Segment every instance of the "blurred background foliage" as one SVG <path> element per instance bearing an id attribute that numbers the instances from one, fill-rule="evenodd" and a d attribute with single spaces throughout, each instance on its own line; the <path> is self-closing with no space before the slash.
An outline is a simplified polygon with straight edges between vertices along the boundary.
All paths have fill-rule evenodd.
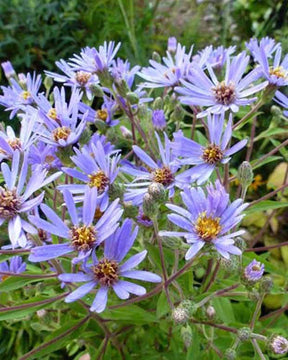
<path id="1" fill-rule="evenodd" d="M 209 44 L 221 45 L 228 45 L 232 43 L 239 43 L 253 36 L 261 37 L 267 35 L 272 35 L 283 42 L 284 48 L 288 49 L 288 27 L 285 22 L 288 1 L 274 0 L 139 0 L 29 0 L 24 1 L 16 0 L 0 0 L 0 61 L 11 60 L 17 72 L 25 72 L 29 69 L 40 71 L 44 69 L 55 69 L 54 62 L 61 58 L 66 59 L 76 53 L 84 46 L 97 46 L 105 40 L 122 41 L 121 56 L 128 57 L 133 64 L 145 65 L 154 50 L 162 53 L 166 46 L 167 38 L 173 35 L 189 47 L 194 42 L 197 50 Z"/>

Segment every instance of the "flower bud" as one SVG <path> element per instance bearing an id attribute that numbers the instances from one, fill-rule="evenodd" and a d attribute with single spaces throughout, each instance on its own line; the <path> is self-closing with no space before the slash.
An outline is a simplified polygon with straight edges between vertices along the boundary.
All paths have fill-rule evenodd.
<path id="1" fill-rule="evenodd" d="M 184 300 L 180 303 L 179 307 L 180 306 L 186 310 L 188 314 L 189 317 L 193 316 L 197 310 L 198 308 L 197 306 L 193 301 L 189 300 Z"/>
<path id="2" fill-rule="evenodd" d="M 143 213 L 147 216 L 151 218 L 157 215 L 158 211 L 159 205 L 152 196 L 148 193 L 146 193 L 143 198 Z"/>
<path id="3" fill-rule="evenodd" d="M 260 296 L 259 292 L 254 288 L 250 291 L 249 291 L 248 295 L 249 299 L 250 299 L 255 302 L 259 300 Z"/>
<path id="4" fill-rule="evenodd" d="M 178 122 L 182 121 L 185 115 L 185 113 L 183 107 L 179 104 L 178 103 L 175 107 L 175 108 L 172 114 L 171 115 L 171 119 L 176 122 Z"/>
<path id="5" fill-rule="evenodd" d="M 157 97 L 154 101 L 152 107 L 155 110 L 159 110 L 163 109 L 163 99 L 161 97 Z"/>
<path id="6" fill-rule="evenodd" d="M 39 309 L 41 310 L 37 310 L 36 313 L 39 318 L 43 318 L 46 314 L 48 312 L 44 309 Z"/>
<path id="7" fill-rule="evenodd" d="M 269 342 L 269 346 L 271 350 L 274 354 L 286 354 L 288 351 L 288 340 L 285 338 L 279 335 L 273 335 L 270 341 Z"/>
<path id="8" fill-rule="evenodd" d="M 126 97 L 127 93 L 131 92 L 130 91 L 130 89 L 127 83 L 124 79 L 118 78 L 120 79 L 116 79 L 114 83 L 116 88 L 119 95 L 123 97 Z"/>
<path id="9" fill-rule="evenodd" d="M 113 84 L 113 80 L 114 81 L 113 77 L 110 73 L 107 68 L 104 69 L 96 71 L 96 73 L 102 86 L 109 88 L 111 88 Z"/>
<path id="10" fill-rule="evenodd" d="M 259 289 L 261 293 L 269 293 L 271 290 L 273 286 L 273 281 L 271 277 L 267 276 L 263 277 L 260 283 L 260 285 Z"/>
<path id="11" fill-rule="evenodd" d="M 2 68 L 6 77 L 8 80 L 12 77 L 15 77 L 16 75 L 16 73 L 13 67 L 13 66 L 10 61 L 5 61 L 7 62 L 2 62 L 1 65 Z"/>
<path id="12" fill-rule="evenodd" d="M 274 105 L 272 106 L 271 107 L 271 111 L 272 115 L 280 117 L 282 115 L 282 111 L 281 108 L 275 105 Z"/>
<path id="13" fill-rule="evenodd" d="M 238 170 L 237 177 L 240 183 L 243 188 L 247 188 L 253 181 L 253 172 L 252 167 L 250 163 L 246 161 L 243 161 Z"/>
<path id="14" fill-rule="evenodd" d="M 154 182 L 150 184 L 148 188 L 148 194 L 152 197 L 154 201 L 161 203 L 163 203 L 166 199 L 166 193 L 165 188 L 162 184 Z"/>
<path id="15" fill-rule="evenodd" d="M 171 53 L 175 53 L 177 49 L 177 39 L 174 37 L 169 37 L 168 40 L 168 51 Z"/>
<path id="16" fill-rule="evenodd" d="M 131 139 L 132 137 L 132 132 L 124 126 L 120 126 L 120 130 L 122 134 L 125 139 Z"/>
<path id="17" fill-rule="evenodd" d="M 157 130 L 164 130 L 166 126 L 166 121 L 165 114 L 163 110 L 153 110 L 152 113 L 152 121 L 153 127 Z"/>
<path id="18" fill-rule="evenodd" d="M 152 54 L 152 59 L 157 62 L 160 63 L 161 63 L 161 57 L 158 52 L 154 51 Z"/>
<path id="19" fill-rule="evenodd" d="M 188 321 L 189 318 L 187 310 L 180 306 L 179 306 L 174 309 L 173 309 L 172 313 L 172 317 L 173 321 L 177 324 L 182 324 Z"/>
<path id="20" fill-rule="evenodd" d="M 102 86 L 100 86 L 96 84 L 91 84 L 89 87 L 89 88 L 94 96 L 99 97 L 100 97 L 100 98 L 104 96 L 104 93 L 101 87 Z"/>
<path id="21" fill-rule="evenodd" d="M 184 344 L 186 348 L 189 348 L 192 342 L 192 330 L 190 326 L 188 325 L 187 324 L 184 328 L 184 325 L 181 329 L 181 336 L 183 340 Z"/>
<path id="22" fill-rule="evenodd" d="M 240 263 L 240 257 L 235 255 L 231 255 L 229 259 L 226 259 L 223 257 L 220 258 L 220 265 L 225 271 L 229 271 L 229 273 L 233 273 L 234 272 L 239 271 Z"/>
<path id="23" fill-rule="evenodd" d="M 128 92 L 126 95 L 127 100 L 131 103 L 130 104 L 134 105 L 139 103 L 139 98 L 137 94 L 133 92 Z"/>
<path id="24" fill-rule="evenodd" d="M 206 310 L 206 314 L 209 319 L 213 319 L 215 317 L 216 313 L 215 308 L 211 305 L 209 305 Z"/>
<path id="25" fill-rule="evenodd" d="M 140 224 L 145 227 L 152 227 L 153 225 L 153 221 L 149 218 L 151 217 L 146 216 L 143 211 L 141 207 L 140 206 L 137 217 L 136 218 L 137 223 Z"/>
<path id="26" fill-rule="evenodd" d="M 238 236 L 235 240 L 234 245 L 239 248 L 242 252 L 247 248 L 247 244 L 245 240 L 243 238 L 239 237 Z"/>
<path id="27" fill-rule="evenodd" d="M 237 353 L 236 352 L 233 348 L 229 348 L 225 351 L 224 355 L 224 358 L 228 360 L 236 360 Z"/>
<path id="28" fill-rule="evenodd" d="M 178 249 L 178 250 L 182 248 L 186 248 L 187 243 L 186 245 L 179 237 L 163 237 L 162 242 L 165 246 L 171 249 Z"/>
<path id="29" fill-rule="evenodd" d="M 125 202 L 124 205 L 124 216 L 128 218 L 134 218 L 136 217 L 138 213 L 138 209 L 137 206 L 132 205 L 132 203 L 130 202 Z"/>
<path id="30" fill-rule="evenodd" d="M 53 85 L 53 79 L 50 77 L 46 76 L 43 82 L 44 85 L 46 90 L 49 91 Z"/>
<path id="31" fill-rule="evenodd" d="M 237 334 L 239 339 L 242 341 L 246 341 L 250 339 L 251 337 L 252 331 L 251 329 L 247 327 L 242 327 L 244 328 L 239 329 Z"/>
<path id="32" fill-rule="evenodd" d="M 243 283 L 249 285 L 253 285 L 259 281 L 262 277 L 264 272 L 264 265 L 254 259 L 248 266 L 246 266 L 243 272 L 242 277 Z"/>

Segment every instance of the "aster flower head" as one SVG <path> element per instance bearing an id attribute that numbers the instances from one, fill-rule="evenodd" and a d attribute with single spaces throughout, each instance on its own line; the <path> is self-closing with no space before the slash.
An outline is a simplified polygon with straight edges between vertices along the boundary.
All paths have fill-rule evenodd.
<path id="1" fill-rule="evenodd" d="M 91 85 L 99 84 L 99 80 L 96 74 L 93 74 L 90 72 L 80 70 L 78 71 L 74 70 L 65 60 L 61 59 L 60 61 L 56 61 L 56 66 L 66 75 L 63 75 L 48 71 L 44 71 L 46 75 L 54 79 L 54 81 L 64 83 L 65 86 L 76 87 L 85 90 L 86 95 L 89 100 L 91 100 L 93 96 L 92 97 Z"/>
<path id="2" fill-rule="evenodd" d="M 86 47 L 81 51 L 80 55 L 74 55 L 70 60 L 69 64 L 73 70 L 89 72 L 93 74 L 95 73 L 98 74 L 103 72 L 109 69 L 112 64 L 113 60 L 119 49 L 122 43 L 118 43 L 115 47 L 115 42 L 111 41 L 107 43 L 105 40 L 104 44 L 99 47 L 99 49 L 94 48 Z"/>
<path id="3" fill-rule="evenodd" d="M 130 294 L 140 296 L 146 294 L 146 289 L 142 286 L 133 283 L 121 278 L 135 279 L 154 283 L 161 282 L 161 278 L 157 275 L 147 271 L 132 270 L 143 261 L 147 253 L 146 250 L 132 256 L 121 264 L 122 261 L 132 247 L 138 232 L 138 227 L 133 228 L 131 219 L 126 219 L 121 227 L 115 233 L 105 240 L 103 257 L 99 260 L 95 255 L 93 258 L 93 265 L 85 267 L 86 273 L 65 273 L 58 276 L 60 280 L 66 282 L 86 282 L 81 286 L 66 297 L 65 301 L 68 303 L 78 300 L 87 294 L 96 287 L 99 287 L 96 295 L 90 310 L 98 313 L 102 312 L 106 308 L 108 297 L 108 292 L 111 288 L 117 296 L 123 300 L 129 298 Z"/>
<path id="4" fill-rule="evenodd" d="M 229 259 L 229 254 L 237 255 L 241 255 L 241 250 L 234 245 L 234 238 L 244 233 L 244 230 L 228 233 L 244 218 L 242 212 L 249 204 L 243 204 L 243 199 L 237 199 L 229 205 L 229 195 L 217 179 L 214 186 L 211 184 L 206 187 L 206 195 L 202 188 L 188 188 L 187 186 L 181 194 L 183 202 L 187 209 L 173 204 L 167 204 L 166 206 L 175 213 L 168 215 L 170 221 L 184 230 L 183 232 L 171 231 L 160 231 L 159 236 L 176 237 L 183 236 L 191 247 L 185 255 L 185 259 L 188 260 L 195 256 L 203 247 L 215 249 L 224 258 Z"/>
<path id="5" fill-rule="evenodd" d="M 123 60 L 120 58 L 115 59 L 117 60 L 113 60 L 111 68 L 111 73 L 114 79 L 115 80 L 124 79 L 127 84 L 130 89 L 131 89 L 134 82 L 134 80 L 136 73 L 140 70 L 140 66 L 135 66 L 131 68 L 130 69 L 130 64 L 128 60 Z"/>
<path id="6" fill-rule="evenodd" d="M 11 257 L 8 261 L 1 262 L 0 265 L 0 281 L 2 281 L 6 279 L 11 274 L 19 274 L 25 271 L 26 269 L 26 264 L 22 259 L 20 256 L 13 256 L 15 257 Z M 8 274 L 3 274 L 6 273 Z"/>
<path id="7" fill-rule="evenodd" d="M 249 265 L 245 267 L 243 276 L 246 281 L 254 283 L 261 279 L 264 273 L 264 264 L 262 264 L 256 260 L 254 259 Z"/>
<path id="8" fill-rule="evenodd" d="M 0 97 L 0 104 L 5 107 L 7 111 L 12 110 L 10 115 L 10 119 L 14 117 L 20 110 L 25 112 L 29 105 L 35 104 L 34 97 L 36 97 L 38 93 L 39 89 L 41 85 L 41 76 L 33 73 L 33 77 L 29 72 L 26 77 L 25 75 L 22 82 L 17 82 L 13 77 L 10 80 L 11 85 L 6 87 L 1 86 L 3 93 Z"/>
<path id="9" fill-rule="evenodd" d="M 261 47 L 268 58 L 270 58 L 280 45 L 280 43 L 276 43 L 274 39 L 269 37 L 263 37 L 258 43 L 258 39 L 255 38 L 251 38 L 250 41 L 245 43 L 246 46 L 254 57 L 257 56 L 259 46 Z"/>
<path id="10" fill-rule="evenodd" d="M 236 46 L 231 46 L 227 48 L 223 47 L 224 46 L 220 46 L 214 49 L 212 48 L 208 58 L 207 60 L 207 64 L 208 62 L 212 68 L 223 68 L 227 60 L 227 57 L 230 57 L 235 52 L 236 48 Z"/>
<path id="11" fill-rule="evenodd" d="M 5 61 L 7 62 L 3 62 L 2 61 L 1 66 L 5 75 L 8 80 L 12 77 L 15 77 L 16 75 L 16 73 L 13 67 L 13 66 L 10 61 Z"/>
<path id="12" fill-rule="evenodd" d="M 56 147 L 45 143 L 46 142 L 38 141 L 37 144 L 33 144 L 30 148 L 29 155 L 29 162 L 31 165 L 32 170 L 36 168 L 37 166 L 41 166 L 41 168 L 48 170 L 56 169 L 60 170 L 62 166 L 62 164 L 56 154 L 57 150 L 57 148 Z"/>
<path id="13" fill-rule="evenodd" d="M 153 226 L 153 222 L 148 216 L 144 214 L 142 207 L 139 207 L 138 215 L 137 215 L 136 219 L 137 223 L 145 227 L 151 227 Z"/>
<path id="14" fill-rule="evenodd" d="M 127 162 L 120 170 L 126 173 L 132 175 L 134 179 L 131 184 L 127 184 L 127 191 L 124 195 L 124 200 L 128 202 L 132 201 L 133 205 L 141 205 L 143 201 L 143 197 L 147 193 L 149 185 L 154 182 L 162 184 L 169 192 L 169 197 L 174 196 L 174 187 L 177 186 L 181 188 L 183 187 L 183 183 L 178 180 L 178 175 L 176 173 L 179 167 L 179 164 L 175 164 L 175 157 L 172 153 L 171 142 L 165 132 L 164 137 L 165 140 L 164 147 L 158 135 L 155 131 L 155 135 L 157 140 L 161 160 L 155 161 L 146 153 L 136 145 L 133 146 L 133 151 L 137 156 L 145 165 L 145 167 L 138 168 Z"/>
<path id="15" fill-rule="evenodd" d="M 164 130 L 164 129 L 166 126 L 166 120 L 164 111 L 160 109 L 157 109 L 152 111 L 152 119 L 153 127 L 157 130 Z"/>
<path id="16" fill-rule="evenodd" d="M 266 78 L 270 84 L 277 87 L 284 86 L 288 85 L 288 55 L 285 56 L 281 62 L 282 49 L 281 44 L 275 45 L 273 49 L 269 51 L 267 49 L 267 45 L 263 42 L 258 43 L 256 40 L 253 44 L 251 51 L 254 57 L 254 60 L 260 65 L 254 70 L 258 71 L 259 76 L 262 76 Z"/>
<path id="17" fill-rule="evenodd" d="M 65 147 L 76 143 L 79 139 L 86 126 L 86 114 L 81 115 L 79 111 L 79 105 L 82 95 L 79 89 L 73 88 L 69 102 L 66 102 L 65 89 L 63 86 L 60 91 L 56 86 L 53 91 L 54 103 L 53 107 L 43 94 L 40 94 L 35 100 L 39 108 L 39 121 L 43 123 L 44 126 L 42 126 L 39 132 L 39 136 L 42 141 L 48 144 L 58 147 Z M 79 120 L 81 116 L 81 122 Z"/>
<path id="18" fill-rule="evenodd" d="M 83 149 L 91 154 L 95 151 L 95 147 L 99 141 L 102 144 L 105 155 L 108 155 L 118 151 L 119 150 L 115 150 L 115 146 L 109 141 L 107 139 L 105 135 L 98 132 L 95 132 L 91 137 L 88 143 L 83 146 Z M 93 146 L 94 144 L 94 148 Z"/>
<path id="19" fill-rule="evenodd" d="M 215 169 L 220 164 L 224 164 L 228 163 L 232 155 L 242 149 L 247 143 L 246 138 L 229 148 L 229 144 L 232 136 L 232 116 L 230 115 L 226 128 L 224 127 L 225 117 L 223 112 L 221 115 L 215 114 L 208 114 L 207 121 L 209 135 L 209 139 L 206 146 L 203 146 L 192 140 L 185 137 L 181 131 L 174 133 L 174 142 L 172 143 L 172 147 L 175 157 L 183 157 L 179 161 L 181 165 L 194 165 L 194 167 L 185 171 L 178 176 L 182 181 L 191 182 L 197 181 L 199 185 L 207 181 Z"/>
<path id="20" fill-rule="evenodd" d="M 276 91 L 274 99 L 278 104 L 285 108 L 285 111 L 284 109 L 283 113 L 287 118 L 288 116 L 288 97 L 279 91 Z"/>
<path id="21" fill-rule="evenodd" d="M 173 87 L 179 84 L 181 79 L 185 78 L 186 74 L 191 62 L 191 58 L 193 47 L 192 45 L 187 55 L 186 53 L 186 47 L 178 43 L 176 50 L 174 55 L 168 51 L 166 53 L 166 57 L 163 57 L 163 64 L 159 63 L 154 60 L 149 60 L 150 66 L 143 69 L 137 74 L 147 82 L 141 84 L 141 88 L 152 88 L 169 87 Z"/>
<path id="22" fill-rule="evenodd" d="M 288 340 L 282 336 L 278 335 L 274 335 L 271 340 L 270 343 L 270 347 L 273 353 L 276 354 L 286 354 L 288 351 Z"/>
<path id="23" fill-rule="evenodd" d="M 257 97 L 251 98 L 250 96 L 260 91 L 266 87 L 269 82 L 263 82 L 254 86 L 250 86 L 254 80 L 258 78 L 258 72 L 256 69 L 251 71 L 243 77 L 249 62 L 249 58 L 244 51 L 231 59 L 228 55 L 225 62 L 225 75 L 222 81 L 218 80 L 210 64 L 206 62 L 207 73 L 197 63 L 190 67 L 187 80 L 181 80 L 182 86 L 178 86 L 174 89 L 180 94 L 179 98 L 181 103 L 187 105 L 203 106 L 207 109 L 196 116 L 201 117 L 206 116 L 208 112 L 215 113 L 221 113 L 230 110 L 233 112 L 237 112 L 240 106 L 244 106 L 249 105 L 255 101 Z"/>
<path id="24" fill-rule="evenodd" d="M 96 188 L 98 192 L 98 196 L 102 199 L 101 206 L 101 210 L 105 208 L 109 201 L 108 190 L 115 180 L 119 171 L 119 163 L 121 155 L 118 153 L 106 154 L 102 143 L 99 141 L 95 144 L 91 144 L 90 148 L 83 147 L 82 150 L 74 149 L 76 155 L 72 156 L 71 159 L 75 165 L 79 168 L 79 170 L 66 167 L 62 168 L 63 171 L 70 176 L 83 182 L 79 184 L 62 185 L 57 188 L 60 190 L 67 189 L 74 194 L 84 194 L 87 187 L 92 188 Z"/>
<path id="25" fill-rule="evenodd" d="M 4 179 L 4 185 L 0 187 L 0 225 L 7 221 L 8 223 L 8 233 L 13 248 L 20 246 L 24 248 L 27 244 L 26 232 L 34 234 L 36 232 L 35 228 L 24 219 L 25 213 L 27 213 L 41 203 L 44 197 L 44 192 L 34 198 L 32 197 L 33 193 L 53 181 L 62 174 L 60 172 L 56 173 L 46 178 L 47 171 L 37 168 L 33 172 L 28 181 L 27 182 L 28 168 L 28 155 L 24 154 L 24 159 L 20 168 L 20 154 L 17 150 L 13 155 L 11 169 L 6 162 L 1 164 L 1 169 Z"/>
<path id="26" fill-rule="evenodd" d="M 83 206 L 80 213 L 76 207 L 75 201 L 68 190 L 63 190 L 63 194 L 65 202 L 71 221 L 70 227 L 51 209 L 43 203 L 40 207 L 47 219 L 46 221 L 38 216 L 40 215 L 30 216 L 30 221 L 39 228 L 49 233 L 69 240 L 69 242 L 58 244 L 38 246 L 32 249 L 29 257 L 29 261 L 34 262 L 46 261 L 66 254 L 76 252 L 78 256 L 73 259 L 73 263 L 77 263 L 89 257 L 94 249 L 112 234 L 117 229 L 119 220 L 123 211 L 118 205 L 120 199 L 116 199 L 101 215 L 100 219 L 95 220 L 96 209 L 99 202 L 98 196 L 96 188 L 87 188 L 84 195 Z"/>

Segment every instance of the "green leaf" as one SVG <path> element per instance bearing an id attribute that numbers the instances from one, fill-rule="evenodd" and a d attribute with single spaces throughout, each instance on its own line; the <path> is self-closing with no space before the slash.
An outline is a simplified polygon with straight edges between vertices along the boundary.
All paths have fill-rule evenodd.
<path id="1" fill-rule="evenodd" d="M 252 165 L 258 161 L 256 160 L 253 161 L 252 160 L 251 165 L 253 169 L 254 170 L 266 164 L 270 163 L 274 161 L 281 160 L 283 159 L 282 156 L 271 156 L 265 159 L 255 166 Z"/>
<path id="2" fill-rule="evenodd" d="M 230 300 L 225 298 L 214 298 L 212 301 L 212 302 L 217 314 L 221 320 L 227 323 L 235 322 L 235 318 L 232 306 Z"/>
<path id="3" fill-rule="evenodd" d="M 281 208 L 286 207 L 288 206 L 288 202 L 281 202 L 269 200 L 264 200 L 252 206 L 246 210 L 245 209 L 245 214 L 248 215 L 258 211 L 264 211 L 272 209 L 277 209 Z"/>
<path id="4" fill-rule="evenodd" d="M 280 134 L 284 134 L 288 131 L 284 131 L 286 130 L 282 128 L 271 128 L 269 129 L 268 129 L 259 134 L 254 140 L 254 142 L 255 142 L 261 139 L 270 137 L 271 136 Z"/>
<path id="5" fill-rule="evenodd" d="M 104 314 L 108 318 L 117 321 L 124 321 L 128 323 L 139 324 L 158 322 L 156 316 L 151 313 L 146 311 L 139 307 L 135 305 L 129 305 L 131 306 L 127 306 L 124 308 L 113 309 L 110 311 L 106 310 Z"/>
<path id="6" fill-rule="evenodd" d="M 51 278 L 24 278 L 16 276 L 14 277 L 12 276 L 0 283 L 0 291 L 3 292 L 7 292 L 21 288 L 22 288 L 26 285 L 35 282 L 37 282 L 45 280 L 51 280 Z"/>
<path id="7" fill-rule="evenodd" d="M 157 302 L 156 313 L 157 318 L 159 319 L 164 315 L 166 315 L 169 311 L 170 310 L 169 305 L 167 299 L 167 297 L 164 291 L 160 294 L 160 295 Z"/>

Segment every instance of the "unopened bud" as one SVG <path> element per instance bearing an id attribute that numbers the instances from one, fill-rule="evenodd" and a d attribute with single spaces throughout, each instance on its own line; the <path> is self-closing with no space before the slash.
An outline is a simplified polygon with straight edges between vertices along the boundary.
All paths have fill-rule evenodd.
<path id="1" fill-rule="evenodd" d="M 118 183 L 114 183 L 109 186 L 109 190 L 108 195 L 109 193 L 109 199 L 112 201 L 118 198 L 122 199 L 125 189 L 123 185 Z"/>
<path id="2" fill-rule="evenodd" d="M 128 92 L 126 95 L 127 100 L 131 103 L 130 104 L 134 105 L 139 103 L 139 98 L 137 94 L 133 92 Z"/>
<path id="3" fill-rule="evenodd" d="M 104 96 L 104 93 L 101 87 L 102 86 L 100 86 L 96 84 L 91 84 L 89 87 L 89 88 L 94 96 L 99 97 L 100 97 L 100 98 Z"/>
<path id="4" fill-rule="evenodd" d="M 259 300 L 260 299 L 260 295 L 258 291 L 254 288 L 250 291 L 249 291 L 248 295 L 249 299 L 250 299 L 255 302 Z"/>
<path id="5" fill-rule="evenodd" d="M 43 82 L 44 85 L 46 90 L 49 91 L 53 85 L 53 79 L 50 77 L 46 76 Z"/>
<path id="6" fill-rule="evenodd" d="M 161 57 L 158 52 L 154 51 L 152 54 L 152 59 L 157 62 L 160 63 L 161 63 Z"/>
<path id="7" fill-rule="evenodd" d="M 271 290 L 273 286 L 273 281 L 271 277 L 267 276 L 263 277 L 260 283 L 260 285 L 259 289 L 261 293 L 269 293 Z"/>
<path id="8" fill-rule="evenodd" d="M 235 255 L 233 257 L 233 255 L 228 259 L 226 259 L 222 257 L 220 259 L 220 264 L 221 266 L 225 271 L 234 272 L 238 271 L 240 266 L 240 257 Z"/>
<path id="9" fill-rule="evenodd" d="M 177 104 L 172 114 L 171 115 L 171 119 L 176 122 L 176 121 L 178 122 L 182 121 L 185 115 L 185 113 L 183 107 L 179 104 Z"/>
<path id="10" fill-rule="evenodd" d="M 121 79 L 116 79 L 114 83 L 116 88 L 119 95 L 123 97 L 126 97 L 127 93 L 131 92 L 130 91 L 130 89 L 126 81 L 125 80 L 120 78 Z"/>
<path id="11" fill-rule="evenodd" d="M 40 318 L 42 318 L 46 315 L 47 311 L 45 309 L 41 309 L 37 311 L 36 312 L 37 316 Z"/>
<path id="12" fill-rule="evenodd" d="M 210 319 L 213 319 L 215 317 L 216 313 L 215 308 L 211 305 L 209 305 L 206 310 L 207 317 Z"/>
<path id="13" fill-rule="evenodd" d="M 97 75 L 102 86 L 109 88 L 111 88 L 113 84 L 114 78 L 113 80 L 113 76 L 110 73 L 106 67 L 105 69 L 104 69 L 97 71 L 96 72 Z"/>
<path id="14" fill-rule="evenodd" d="M 154 201 L 161 203 L 163 203 L 166 199 L 166 193 L 165 188 L 162 184 L 154 182 L 150 184 L 148 188 L 148 194 L 150 194 Z"/>
<path id="15" fill-rule="evenodd" d="M 237 237 L 235 240 L 234 245 L 240 249 L 242 251 L 244 251 L 247 247 L 247 245 L 246 241 L 242 238 L 241 237 Z"/>
<path id="16" fill-rule="evenodd" d="M 187 310 L 180 306 L 179 306 L 174 309 L 173 308 L 172 314 L 172 318 L 174 322 L 178 324 L 182 324 L 188 321 L 189 318 Z"/>
<path id="17" fill-rule="evenodd" d="M 163 99 L 161 97 L 157 97 L 154 101 L 152 107 L 155 110 L 159 110 L 163 109 Z"/>
<path id="18" fill-rule="evenodd" d="M 271 111 L 272 115 L 280 117 L 282 114 L 282 110 L 280 109 L 281 108 L 275 105 L 274 105 L 272 106 L 271 107 Z"/>
<path id="19" fill-rule="evenodd" d="M 146 193 L 143 198 L 143 213 L 150 218 L 155 217 L 156 214 L 157 216 L 159 205 L 149 193 Z"/>
<path id="20" fill-rule="evenodd" d="M 250 163 L 246 161 L 243 161 L 238 170 L 237 177 L 240 183 L 243 188 L 247 188 L 253 181 L 253 172 L 252 167 Z"/>
<path id="21" fill-rule="evenodd" d="M 185 309 L 190 317 L 194 315 L 198 308 L 196 304 L 193 301 L 189 300 L 184 300 L 180 303 L 179 307 L 180 306 Z"/>
<path id="22" fill-rule="evenodd" d="M 236 360 L 236 358 L 237 354 L 235 350 L 231 348 L 230 348 L 226 350 L 224 354 L 224 358 L 227 360 Z"/>
<path id="23" fill-rule="evenodd" d="M 279 335 L 273 335 L 270 340 L 269 342 L 269 346 L 271 350 L 274 354 L 286 354 L 288 351 L 288 340 L 285 338 Z"/>
<path id="24" fill-rule="evenodd" d="M 120 126 L 120 130 L 122 134 L 125 139 L 131 139 L 132 137 L 132 132 L 124 126 Z"/>
<path id="25" fill-rule="evenodd" d="M 187 244 L 182 241 L 181 238 L 177 237 L 163 237 L 162 241 L 165 246 L 171 249 L 178 249 L 178 250 L 182 248 L 186 248 Z"/>
<path id="26" fill-rule="evenodd" d="M 184 344 L 186 348 L 189 348 L 192 342 L 192 330 L 190 326 L 188 325 L 181 327 L 181 336 L 183 340 Z"/>
<path id="27" fill-rule="evenodd" d="M 252 331 L 251 329 L 247 327 L 242 327 L 244 328 L 239 329 L 237 334 L 239 339 L 244 342 L 244 341 L 248 341 L 251 337 Z"/>

